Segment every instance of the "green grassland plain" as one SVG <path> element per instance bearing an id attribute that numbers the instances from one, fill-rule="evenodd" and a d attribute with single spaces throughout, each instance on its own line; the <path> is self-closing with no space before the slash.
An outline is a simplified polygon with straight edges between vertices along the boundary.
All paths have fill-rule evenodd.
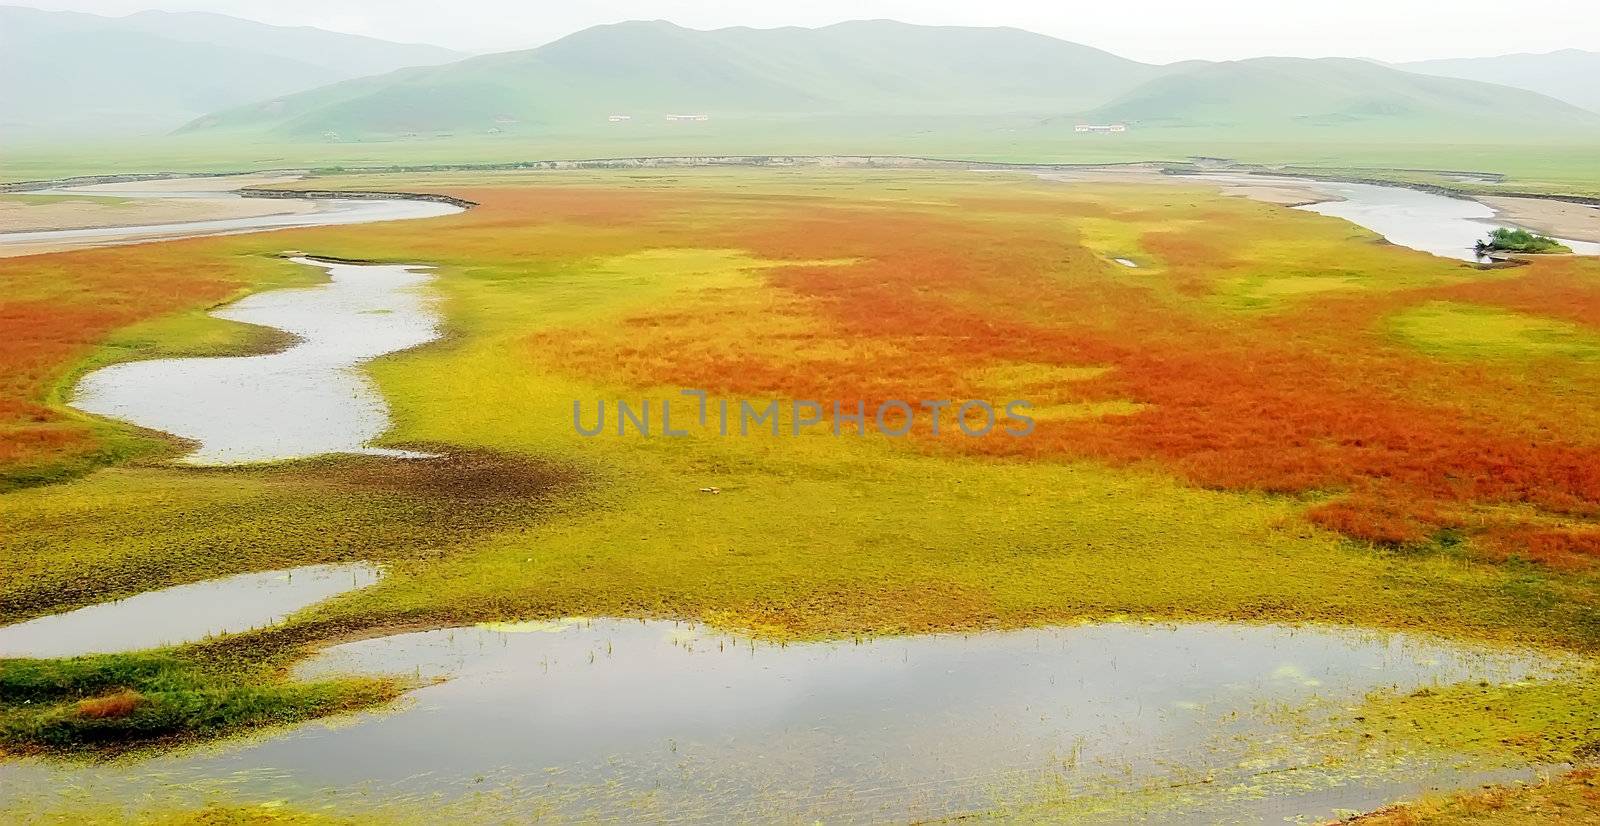
<path id="1" fill-rule="evenodd" d="M 1289 165 L 1339 174 L 1446 185 L 1467 190 L 1484 187 L 1438 175 L 1428 170 L 1483 172 L 1506 175 L 1508 189 L 1542 193 L 1600 196 L 1600 155 L 1593 142 L 1558 138 L 1512 142 L 1455 135 L 1395 140 L 1364 135 L 1246 132 L 1215 128 L 1168 129 L 1112 135 L 1077 135 L 1064 128 L 1045 130 L 1032 123 L 1001 126 L 930 121 L 871 129 L 853 123 L 849 129 L 800 124 L 767 123 L 683 124 L 681 128 L 649 128 L 526 136 L 461 135 L 448 138 L 340 143 L 277 142 L 224 137 L 188 136 L 92 143 L 11 146 L 0 158 L 0 182 L 133 172 L 212 172 L 291 168 L 415 166 L 431 164 L 497 164 L 576 159 L 721 155 L 894 155 L 1011 163 L 1099 164 L 1150 161 L 1179 163 L 1194 157 L 1224 158 L 1246 163 Z"/>

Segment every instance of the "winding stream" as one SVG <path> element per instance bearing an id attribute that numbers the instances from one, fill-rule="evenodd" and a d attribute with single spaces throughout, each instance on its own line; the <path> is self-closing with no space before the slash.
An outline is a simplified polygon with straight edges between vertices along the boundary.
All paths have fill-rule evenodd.
<path id="1" fill-rule="evenodd" d="M 199 465 L 234 464 L 292 459 L 330 453 L 362 453 L 415 458 L 419 454 L 368 446 L 388 427 L 387 407 L 371 379 L 357 369 L 363 362 L 437 339 L 439 318 L 418 288 L 430 279 L 421 266 L 338 264 L 297 257 L 296 263 L 326 269 L 331 281 L 316 287 L 259 292 L 211 313 L 219 318 L 276 328 L 294 334 L 299 341 L 280 352 L 257 356 L 163 359 L 120 363 L 92 372 L 80 381 L 70 403 L 76 408 L 196 441 L 197 448 L 179 461 Z"/>

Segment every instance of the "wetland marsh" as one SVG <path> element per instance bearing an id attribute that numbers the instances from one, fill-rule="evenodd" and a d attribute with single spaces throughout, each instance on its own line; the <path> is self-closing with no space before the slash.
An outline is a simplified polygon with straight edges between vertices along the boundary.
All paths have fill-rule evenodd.
<path id="1" fill-rule="evenodd" d="M 0 779 L 15 798 L 48 800 L 59 787 L 87 799 L 162 798 L 197 806 L 222 796 L 365 811 L 428 805 L 469 808 L 475 798 L 497 817 L 535 810 L 553 818 L 616 820 L 665 817 L 695 821 L 798 820 L 873 822 L 1027 805 L 1046 788 L 1063 797 L 1144 790 L 1153 822 L 1315 820 L 1427 790 L 1532 775 L 1534 765 L 1449 753 L 1398 765 L 1340 742 L 1306 736 L 1335 712 L 1376 689 L 1408 692 L 1470 680 L 1506 683 L 1555 672 L 1558 662 L 1513 651 L 1327 628 L 1197 623 L 1178 625 L 1118 624 L 775 646 L 701 627 L 658 621 L 564 619 L 421 631 L 336 645 L 295 667 L 297 678 L 395 674 L 433 684 L 410 692 L 397 708 L 200 752 L 107 766 L 53 768 L 38 760 L 0 766 Z M 1160 790 L 1204 781 L 1219 790 L 1200 807 L 1163 808 Z"/>
<path id="2" fill-rule="evenodd" d="M 326 178 L 320 187 L 437 193 L 480 206 L 426 221 L 299 229 L 15 258 L 6 264 L 19 336 L 0 344 L 8 373 L 0 620 L 44 623 L 113 596 L 301 565 L 382 563 L 383 579 L 313 601 L 281 622 L 222 625 L 229 635 L 174 647 L 58 660 L 42 648 L 0 663 L 0 810 L 29 817 L 263 806 L 405 822 L 438 805 L 463 818 L 687 816 L 737 810 L 752 818 L 899 819 L 981 813 L 1044 818 L 1331 817 L 1428 792 L 1531 777 L 1579 761 L 1600 734 L 1593 698 L 1600 504 L 1600 383 L 1586 360 L 1600 296 L 1598 263 L 1580 255 L 1490 271 L 1391 243 L 1335 217 L 1221 196 L 1209 185 L 1072 184 L 915 170 L 704 170 L 639 173 L 407 172 Z M 571 400 L 677 394 L 776 399 L 1029 398 L 1043 415 L 1028 439 L 966 440 L 916 429 L 905 439 L 576 436 Z M 354 265 L 281 258 L 285 246 L 306 251 Z M 1539 346 L 1559 325 L 1563 347 Z"/>

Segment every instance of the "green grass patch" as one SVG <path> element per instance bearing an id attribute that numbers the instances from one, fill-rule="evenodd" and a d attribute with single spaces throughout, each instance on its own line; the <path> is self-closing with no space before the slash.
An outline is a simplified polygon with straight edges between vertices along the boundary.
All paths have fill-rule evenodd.
<path id="1" fill-rule="evenodd" d="M 1395 335 L 1414 346 L 1432 353 L 1455 358 L 1488 359 L 1528 359 L 1557 357 L 1587 360 L 1600 359 L 1600 335 L 1572 323 L 1500 309 L 1452 302 L 1431 302 L 1396 315 L 1389 322 Z"/>
<path id="2" fill-rule="evenodd" d="M 1404 694 L 1382 693 L 1368 698 L 1355 717 L 1349 732 L 1382 745 L 1450 753 L 1469 753 L 1547 764 L 1592 762 L 1600 758 L 1600 673 L 1588 670 L 1503 684 L 1480 682 L 1424 689 Z"/>
<path id="3" fill-rule="evenodd" d="M 282 680 L 271 658 L 247 664 L 237 661 L 211 662 L 166 651 L 53 660 L 7 660 L 0 672 L 0 751 L 9 753 L 106 754 L 159 744 L 170 744 L 217 737 L 264 726 L 283 725 L 377 705 L 398 696 L 405 684 L 391 679 L 341 679 L 302 683 Z"/>

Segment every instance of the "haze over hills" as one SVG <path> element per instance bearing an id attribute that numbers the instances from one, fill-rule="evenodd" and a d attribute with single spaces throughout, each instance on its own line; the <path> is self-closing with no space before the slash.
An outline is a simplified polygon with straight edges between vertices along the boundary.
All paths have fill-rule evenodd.
<path id="1" fill-rule="evenodd" d="M 469 134 L 534 134 L 556 130 L 576 132 L 623 129 L 607 117 L 622 114 L 650 129 L 671 114 L 704 114 L 714 121 L 791 123 L 824 118 L 850 129 L 886 119 L 1005 117 L 1012 128 L 1046 127 L 1080 119 L 1127 122 L 1133 130 L 1221 129 L 1250 134 L 1426 136 L 1524 132 L 1532 122 L 1545 132 L 1600 130 L 1600 115 L 1532 92 L 1471 81 L 1424 76 L 1354 59 L 1262 58 L 1222 63 L 1188 62 L 1161 67 L 1138 63 L 1099 50 L 1015 29 L 917 26 L 890 21 L 859 21 L 818 28 L 691 30 L 657 20 L 593 27 L 539 48 L 478 57 L 443 66 L 404 70 L 271 99 L 209 115 L 184 128 L 189 132 L 234 133 L 282 139 L 360 139 Z"/>
<path id="2" fill-rule="evenodd" d="M 1566 49 L 1553 52 L 1538 54 L 1521 53 L 1491 57 L 1447 59 L 1395 64 L 1398 68 L 1417 73 L 1490 82 L 1532 90 L 1600 113 L 1600 52 Z"/>
<path id="3" fill-rule="evenodd" d="M 1469 80 L 1420 75 L 1365 60 L 1277 58 L 1150 65 L 1070 42 L 1011 28 L 928 27 L 883 20 L 849 22 L 818 28 L 691 30 L 663 21 L 637 21 L 590 28 L 537 48 L 469 58 L 434 46 L 400 44 L 315 29 L 276 27 L 216 14 L 144 12 L 121 18 L 0 6 L 0 138 L 103 137 L 181 132 L 225 140 L 297 142 L 556 135 L 583 141 L 656 134 L 742 133 L 782 137 L 795 128 L 830 137 L 1028 133 L 1045 136 L 1080 122 L 1125 122 L 1136 133 L 1310 140 L 1600 135 L 1600 115 L 1536 93 Z M 1477 72 L 1578 97 L 1593 93 L 1600 54 L 1573 51 L 1415 65 L 1434 71 Z M 705 115 L 712 123 L 666 125 L 670 114 Z"/>
<path id="4" fill-rule="evenodd" d="M 434 46 L 396 43 L 308 28 L 277 27 L 216 14 L 145 12 L 119 18 L 0 5 L 0 137 L 27 138 L 91 134 L 98 136 L 165 133 L 204 113 L 250 101 L 407 66 L 455 61 L 464 55 Z"/>
<path id="5" fill-rule="evenodd" d="M 670 113 L 704 113 L 713 117 L 855 115 L 975 115 L 1052 112 L 1086 107 L 1161 73 L 1161 69 L 1094 49 L 1015 29 L 912 26 L 891 21 L 857 21 L 819 28 L 689 30 L 663 21 L 637 21 L 590 28 L 539 48 L 478 57 L 451 65 L 362 79 L 229 111 L 204 119 L 190 128 L 254 128 L 285 136 L 319 135 L 329 131 L 352 135 L 497 129 L 516 131 L 603 121 L 611 113 L 656 121 Z"/>
<path id="6" fill-rule="evenodd" d="M 275 56 L 325 68 L 351 78 L 383 73 L 410 66 L 436 65 L 466 58 L 467 54 L 432 45 L 399 43 L 315 28 L 274 26 L 215 13 L 144 11 L 118 19 L 124 27 L 175 40 L 196 43 L 206 43 Z"/>
<path id="7" fill-rule="evenodd" d="M 1147 128 L 1180 127 L 1361 129 L 1374 131 L 1519 130 L 1534 122 L 1546 129 L 1594 128 L 1600 121 L 1597 114 L 1530 91 L 1473 81 L 1413 74 L 1362 60 L 1342 58 L 1266 58 L 1202 64 L 1152 80 L 1087 115 L 1090 119 L 1128 121 Z"/>

